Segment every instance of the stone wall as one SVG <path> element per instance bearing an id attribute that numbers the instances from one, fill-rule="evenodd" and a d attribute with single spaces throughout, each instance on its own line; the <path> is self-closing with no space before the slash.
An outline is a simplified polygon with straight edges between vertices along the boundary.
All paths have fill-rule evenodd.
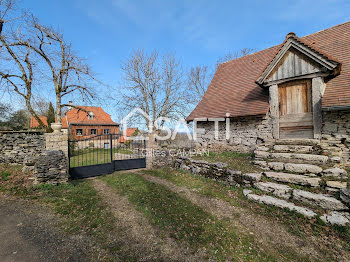
<path id="1" fill-rule="evenodd" d="M 45 149 L 45 140 L 44 135 L 39 132 L 5 132 L 0 134 L 0 163 L 10 163 L 23 164 L 25 160 L 30 161 L 30 157 L 34 157 L 42 153 Z"/>
<path id="2" fill-rule="evenodd" d="M 18 164 L 23 166 L 22 172 L 31 173 L 33 178 L 34 184 L 44 183 L 55 184 L 64 183 L 68 181 L 68 163 L 67 159 L 68 151 L 68 135 L 61 133 L 51 133 L 43 134 L 39 132 L 27 132 L 5 132 L 0 134 L 0 163 Z"/>
<path id="3" fill-rule="evenodd" d="M 202 133 L 198 132 L 197 141 L 196 145 L 200 147 L 209 148 L 214 151 L 231 150 L 245 152 L 253 152 L 257 145 L 267 140 L 272 140 L 272 119 L 268 116 L 253 116 L 234 118 L 230 119 L 230 138 L 226 140 L 226 121 L 219 122 L 219 133 L 217 141 L 215 138 L 215 133 L 214 122 L 209 121 L 205 122 L 198 122 L 196 127 L 206 130 Z"/>
<path id="4" fill-rule="evenodd" d="M 321 136 L 321 146 L 324 152 L 331 157 L 337 161 L 341 162 L 347 165 L 350 165 L 350 128 L 350 111 L 329 111 L 327 112 L 323 112 L 322 135 Z"/>
<path id="5" fill-rule="evenodd" d="M 33 175 L 33 184 L 40 184 L 44 183 L 51 184 L 57 184 L 66 183 L 68 180 L 68 166 L 67 159 L 64 152 L 60 150 L 46 150 L 39 156 L 34 166 Z"/>
<path id="6" fill-rule="evenodd" d="M 234 118 L 230 120 L 230 139 L 226 140 L 226 125 L 224 121 L 219 122 L 219 135 L 217 140 L 215 139 L 214 122 L 198 122 L 197 127 L 206 130 L 202 133 L 198 133 L 198 137 L 196 145 L 200 147 L 208 148 L 214 151 L 221 151 L 228 150 L 246 152 L 253 152 L 254 150 L 259 144 L 273 139 L 272 134 L 272 120 L 268 115 L 264 117 L 252 116 L 248 117 Z M 350 166 L 350 111 L 324 111 L 322 117 L 321 142 L 321 147 L 326 154 L 330 156 L 335 162 L 343 163 Z"/>
<path id="7" fill-rule="evenodd" d="M 154 151 L 149 153 L 151 154 L 147 154 L 147 160 L 152 161 L 148 168 L 154 168 L 169 167 L 173 167 L 174 165 L 174 156 L 170 154 L 170 152 L 166 150 L 161 150 L 159 154 L 154 150 L 151 151 Z"/>

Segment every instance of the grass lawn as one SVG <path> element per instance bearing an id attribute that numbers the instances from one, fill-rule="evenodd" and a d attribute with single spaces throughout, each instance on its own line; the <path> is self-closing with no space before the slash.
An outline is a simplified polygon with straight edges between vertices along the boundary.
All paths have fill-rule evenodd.
<path id="1" fill-rule="evenodd" d="M 242 153 L 226 151 L 227 152 L 209 152 L 208 156 L 207 154 L 206 154 L 202 156 L 196 156 L 192 157 L 193 159 L 200 160 L 204 160 L 211 163 L 218 162 L 220 162 L 227 163 L 229 168 L 236 170 L 239 170 L 245 173 L 259 171 L 260 169 L 252 164 L 253 154 L 246 153 Z"/>
<path id="2" fill-rule="evenodd" d="M 86 148 L 88 149 L 78 150 L 74 151 L 70 158 L 70 167 L 86 166 L 99 164 L 110 163 L 111 161 L 111 154 L 110 149 L 96 148 Z M 112 150 L 113 160 L 117 160 L 117 155 L 115 154 L 120 154 L 125 155 L 126 158 L 133 153 L 131 149 L 125 148 L 113 148 Z"/>
<path id="3" fill-rule="evenodd" d="M 174 238 L 179 241 L 183 241 L 187 243 L 196 250 L 204 248 L 214 257 L 218 260 L 223 261 L 229 260 L 246 261 L 276 261 L 276 259 L 268 254 L 260 250 L 259 246 L 255 243 L 249 235 L 238 235 L 235 230 L 228 221 L 220 220 L 203 210 L 186 199 L 160 185 L 147 181 L 142 177 L 134 173 L 126 173 L 122 174 L 110 175 L 102 178 L 107 184 L 115 188 L 117 192 L 128 197 L 129 201 L 131 202 L 154 224 Z"/>

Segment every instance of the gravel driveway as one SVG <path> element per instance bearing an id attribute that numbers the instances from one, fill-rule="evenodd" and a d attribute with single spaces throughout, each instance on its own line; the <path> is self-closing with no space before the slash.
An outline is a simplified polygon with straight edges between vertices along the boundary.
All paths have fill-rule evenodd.
<path id="1" fill-rule="evenodd" d="M 93 260 L 92 256 L 93 252 L 93 245 L 86 236 L 69 235 L 59 229 L 60 219 L 54 216 L 48 208 L 36 204 L 32 202 L 5 197 L 0 195 L 0 254 L 1 262 L 16 262 L 29 261 L 33 262 L 40 261 L 89 261 Z"/>

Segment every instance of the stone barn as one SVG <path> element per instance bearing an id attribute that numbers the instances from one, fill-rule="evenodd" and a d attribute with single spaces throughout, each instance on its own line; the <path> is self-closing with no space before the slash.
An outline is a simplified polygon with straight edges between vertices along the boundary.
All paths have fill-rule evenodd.
<path id="1" fill-rule="evenodd" d="M 302 145 L 310 145 L 321 154 L 327 155 L 329 159 L 337 163 L 344 163 L 349 162 L 350 122 L 350 21 L 300 38 L 293 33 L 288 33 L 282 44 L 221 64 L 220 64 L 202 100 L 188 117 L 187 121 L 194 121 L 198 129 L 197 145 L 203 147 L 208 147 L 214 149 L 234 150 L 250 152 L 267 145 L 271 147 L 277 144 Z M 218 131 L 215 136 L 216 127 Z"/>

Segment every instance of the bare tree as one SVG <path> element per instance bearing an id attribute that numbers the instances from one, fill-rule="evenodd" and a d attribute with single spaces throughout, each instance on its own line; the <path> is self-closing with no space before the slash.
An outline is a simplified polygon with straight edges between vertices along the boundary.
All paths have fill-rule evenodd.
<path id="1" fill-rule="evenodd" d="M 66 106 L 71 106 L 73 105 L 61 103 L 63 98 L 68 95 L 78 94 L 84 100 L 90 101 L 94 97 L 94 93 L 93 89 L 94 85 L 97 81 L 94 76 L 89 66 L 86 61 L 77 55 L 73 50 L 71 44 L 66 42 L 62 34 L 56 31 L 52 28 L 40 25 L 36 19 L 32 17 L 32 28 L 34 37 L 28 42 L 22 42 L 22 38 L 18 39 L 21 44 L 30 48 L 34 52 L 41 57 L 48 67 L 51 80 L 53 84 L 56 96 L 56 109 L 55 114 L 56 122 L 61 122 L 62 108 Z"/>
<path id="2" fill-rule="evenodd" d="M 227 62 L 234 59 L 248 55 L 256 51 L 255 49 L 249 48 L 244 48 L 239 51 L 233 52 L 229 52 L 223 56 L 218 59 L 216 63 L 216 69 L 219 65 L 219 64 Z"/>
<path id="3" fill-rule="evenodd" d="M 16 10 L 15 1 L 11 0 L 0 0 L 0 44 L 1 42 L 0 51 L 2 62 L 0 68 L 1 86 L 6 88 L 9 92 L 14 92 L 24 99 L 27 108 L 30 113 L 38 122 L 41 127 L 45 127 L 45 125 L 34 110 L 32 103 L 33 92 L 32 87 L 34 79 L 34 74 L 35 60 L 29 47 L 18 43 L 16 33 L 11 22 L 25 16 L 20 11 Z M 4 27 L 6 24 L 6 31 L 4 35 Z"/>
<path id="4" fill-rule="evenodd" d="M 45 126 L 35 110 L 41 107 L 35 104 L 39 99 L 35 99 L 33 91 L 33 84 L 36 80 L 35 86 L 43 87 L 38 80 L 48 76 L 53 84 L 56 97 L 56 108 L 55 117 L 57 122 L 61 122 L 61 109 L 65 106 L 73 106 L 71 105 L 62 103 L 62 99 L 67 96 L 71 98 L 77 94 L 83 100 L 90 100 L 93 96 L 93 86 L 97 81 L 94 77 L 86 61 L 74 53 L 70 43 L 66 42 L 62 34 L 49 27 L 41 25 L 35 17 L 24 13 L 15 6 L 16 0 L 0 0 L 0 58 L 2 61 L 0 68 L 1 86 L 6 87 L 9 92 L 14 92 L 24 99 L 28 110 L 38 122 L 40 126 Z M 5 35 L 3 32 L 5 27 Z"/>
<path id="5" fill-rule="evenodd" d="M 33 98 L 33 107 L 35 111 L 40 116 L 47 116 L 50 102 L 48 102 L 48 100 L 43 98 L 43 97 L 39 95 L 35 95 Z"/>
<path id="6" fill-rule="evenodd" d="M 191 67 L 189 72 L 188 79 L 188 86 L 189 94 L 188 99 L 189 103 L 197 103 L 201 100 L 204 95 L 211 80 L 213 74 L 209 72 L 209 70 L 207 66 L 199 66 L 195 67 Z"/>
<path id="7" fill-rule="evenodd" d="M 1 51 L 1 59 L 7 63 L 2 63 L 2 65 L 5 65 L 0 67 L 0 72 L 1 82 L 2 86 L 6 88 L 11 92 L 13 91 L 17 94 L 24 99 L 27 108 L 30 113 L 38 122 L 40 127 L 45 127 L 45 125 L 34 110 L 32 103 L 33 90 L 32 86 L 34 79 L 33 73 L 34 61 L 33 56 L 31 51 L 28 47 L 20 45 L 12 40 L 8 37 L 3 34 L 0 35 L 0 40 L 2 52 Z"/>
<path id="8" fill-rule="evenodd" d="M 1 35 L 4 24 L 18 19 L 24 16 L 24 12 L 18 14 L 18 9 L 16 6 L 16 1 L 14 0 L 0 0 L 0 33 Z"/>
<path id="9" fill-rule="evenodd" d="M 244 48 L 237 52 L 230 52 L 225 55 L 221 57 L 216 61 L 215 68 L 206 66 L 201 66 L 191 67 L 189 72 L 187 81 L 188 85 L 188 94 L 187 98 L 189 103 L 196 104 L 200 102 L 206 91 L 213 77 L 215 72 L 220 64 L 240 57 L 248 55 L 256 50 L 249 48 Z"/>
<path id="10" fill-rule="evenodd" d="M 124 83 L 118 91 L 120 96 L 118 103 L 125 112 L 129 112 L 136 108 L 142 109 L 150 118 L 145 117 L 141 114 L 134 115 L 134 121 L 139 121 L 145 124 L 147 128 L 153 122 L 160 117 L 166 117 L 172 119 L 186 115 L 186 104 L 183 74 L 180 63 L 176 58 L 174 54 L 168 54 L 160 57 L 157 51 L 147 54 L 142 50 L 135 50 L 132 55 L 122 66 Z M 164 126 L 164 120 L 158 123 L 159 127 Z"/>

